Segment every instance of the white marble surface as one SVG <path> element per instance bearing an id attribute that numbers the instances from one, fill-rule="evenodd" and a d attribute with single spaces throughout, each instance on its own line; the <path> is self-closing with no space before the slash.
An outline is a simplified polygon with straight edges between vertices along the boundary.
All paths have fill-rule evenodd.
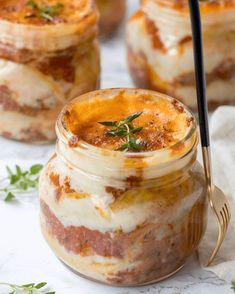
<path id="1" fill-rule="evenodd" d="M 38 218 L 38 201 L 37 196 L 33 197 L 26 197 L 20 201 L 13 204 L 6 204 L 0 200 L 0 281 L 17 283 L 21 284 L 35 282 L 47 281 L 51 288 L 55 290 L 57 294 L 107 294 L 111 293 L 116 294 L 142 294 L 146 293 L 177 294 L 233 294 L 229 284 L 221 280 L 211 273 L 201 269 L 195 256 L 190 260 L 183 270 L 171 278 L 155 285 L 137 288 L 114 288 L 101 285 L 90 282 L 76 276 L 63 267 L 50 250 L 43 239 L 40 233 Z M 102 79 L 102 87 L 126 87 L 133 86 L 127 71 L 125 57 L 124 30 L 120 30 L 116 37 L 108 41 L 103 42 L 102 47 L 103 66 Z M 0 138 L 0 176 L 3 176 L 6 164 L 11 165 L 20 164 L 27 167 L 33 163 L 46 162 L 54 150 L 54 146 L 32 146 L 11 141 Z M 138 0 L 129 0 L 129 14 L 137 7 Z M 10 293 L 0 287 L 0 294 Z"/>

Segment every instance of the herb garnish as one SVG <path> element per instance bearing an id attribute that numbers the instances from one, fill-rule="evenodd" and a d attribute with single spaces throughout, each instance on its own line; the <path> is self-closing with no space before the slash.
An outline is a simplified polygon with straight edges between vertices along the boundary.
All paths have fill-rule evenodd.
<path id="1" fill-rule="evenodd" d="M 39 174 L 43 167 L 40 163 L 35 165 L 31 166 L 29 170 L 27 171 L 22 171 L 22 170 L 17 164 L 15 167 L 15 171 L 12 171 L 7 165 L 6 168 L 8 174 L 7 178 L 2 181 L 3 182 L 7 184 L 4 187 L 0 188 L 0 193 L 4 193 L 5 195 L 4 201 L 8 202 L 12 202 L 16 198 L 15 193 L 21 193 L 26 191 L 30 192 L 34 192 L 37 188 L 38 186 Z"/>
<path id="2" fill-rule="evenodd" d="M 235 293 L 235 282 L 232 282 L 232 286 L 231 288 Z"/>
<path id="3" fill-rule="evenodd" d="M 136 150 L 140 150 L 144 147 L 143 146 L 141 139 L 137 139 L 137 141 L 133 136 L 133 134 L 140 132 L 143 128 L 144 127 L 139 127 L 135 128 L 132 123 L 132 122 L 142 114 L 142 112 L 138 112 L 129 116 L 123 120 L 118 122 L 119 121 L 110 121 L 98 122 L 104 126 L 113 127 L 112 129 L 106 132 L 106 136 L 111 136 L 126 137 L 126 143 L 125 143 L 117 150 L 123 151 Z"/>
<path id="4" fill-rule="evenodd" d="M 53 291 L 48 291 L 41 289 L 44 288 L 47 284 L 46 282 L 42 282 L 37 284 L 33 283 L 22 285 L 18 285 L 7 283 L 0 283 L 0 285 L 7 286 L 8 286 L 11 288 L 11 292 L 8 293 L 11 294 L 15 294 L 24 292 L 26 294 L 33 294 L 35 290 L 36 291 L 38 291 L 35 293 L 48 294 L 54 294 L 57 292 Z"/>
<path id="5" fill-rule="evenodd" d="M 38 17 L 37 16 L 45 19 L 48 21 L 52 22 L 54 19 L 53 17 L 58 15 L 61 11 L 63 7 L 64 7 L 62 3 L 58 3 L 54 5 L 49 5 L 43 4 L 40 6 L 33 0 L 28 0 L 26 4 L 27 5 L 31 7 L 35 10 L 35 13 L 28 13 L 26 16 L 26 18 L 34 17 Z"/>

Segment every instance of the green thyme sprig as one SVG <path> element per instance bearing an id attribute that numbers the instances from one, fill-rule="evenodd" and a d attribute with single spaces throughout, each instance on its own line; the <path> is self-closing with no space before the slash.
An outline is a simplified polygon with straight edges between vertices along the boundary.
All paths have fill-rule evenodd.
<path id="1" fill-rule="evenodd" d="M 62 3 L 58 3 L 54 5 L 50 5 L 42 4 L 41 6 L 37 4 L 34 0 L 28 0 L 26 4 L 35 10 L 36 11 L 32 13 L 28 13 L 26 16 L 26 18 L 33 17 L 40 17 L 45 19 L 50 22 L 51 22 L 54 20 L 54 16 L 60 15 L 59 14 L 64 6 L 63 5 Z"/>
<path id="2" fill-rule="evenodd" d="M 235 282 L 232 282 L 232 284 L 231 288 L 235 293 Z"/>
<path id="3" fill-rule="evenodd" d="M 143 142 L 139 139 L 135 139 L 132 134 L 139 133 L 143 128 L 144 127 L 139 127 L 135 128 L 132 123 L 132 122 L 142 114 L 142 112 L 137 112 L 127 117 L 123 120 L 118 122 L 119 121 L 110 121 L 98 122 L 101 124 L 108 127 L 114 127 L 106 132 L 106 136 L 111 136 L 111 137 L 115 136 L 122 137 L 126 137 L 126 142 L 117 150 L 123 151 L 127 151 L 131 150 L 138 151 L 142 149 L 143 147 Z"/>
<path id="4" fill-rule="evenodd" d="M 37 284 L 33 283 L 22 285 L 18 285 L 7 283 L 0 283 L 0 285 L 5 286 L 7 286 L 11 288 L 9 294 L 16 294 L 24 292 L 26 294 L 40 293 L 41 294 L 54 294 L 57 292 L 53 291 L 47 291 L 42 289 L 44 288 L 45 290 L 45 286 L 48 284 L 46 282 L 42 282 Z"/>
<path id="5" fill-rule="evenodd" d="M 9 166 L 6 166 L 7 174 L 8 174 L 7 178 L 2 181 L 2 183 L 3 187 L 0 187 L 0 193 L 4 193 L 4 201 L 8 202 L 12 202 L 16 198 L 15 194 L 17 193 L 18 194 L 24 192 L 35 192 L 38 187 L 39 174 L 43 167 L 43 165 L 39 164 L 35 164 L 37 165 L 32 165 L 28 171 L 23 171 L 17 164 L 15 167 L 15 171 L 12 171 Z"/>

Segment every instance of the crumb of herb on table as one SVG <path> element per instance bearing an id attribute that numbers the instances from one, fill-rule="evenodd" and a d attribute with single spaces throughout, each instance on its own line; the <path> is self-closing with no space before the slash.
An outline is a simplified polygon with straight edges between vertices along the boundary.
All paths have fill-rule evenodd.
<path id="1" fill-rule="evenodd" d="M 44 4 L 40 6 L 33 0 L 28 0 L 26 4 L 27 6 L 31 7 L 33 11 L 29 13 L 24 17 L 28 18 L 35 17 L 39 17 L 44 19 L 50 22 L 53 22 L 55 16 L 58 16 L 63 8 L 64 7 L 62 3 L 58 3 L 54 5 L 48 5 Z"/>
<path id="2" fill-rule="evenodd" d="M 20 166 L 16 165 L 14 172 L 10 167 L 6 166 L 6 168 L 8 176 L 0 182 L 0 196 L 3 195 L 3 198 L 5 202 L 11 202 L 17 198 L 16 195 L 18 195 L 27 192 L 33 192 L 37 191 L 39 178 L 40 173 L 43 167 L 43 165 L 39 164 L 35 164 L 30 167 L 28 171 L 23 171 Z"/>
<path id="3" fill-rule="evenodd" d="M 35 293 L 46 294 L 54 294 L 57 292 L 53 291 L 47 291 L 45 288 L 47 284 L 46 282 L 42 282 L 37 284 L 36 283 L 32 283 L 23 285 L 19 285 L 7 283 L 0 283 L 0 286 L 6 286 L 12 289 L 10 291 L 8 294 L 16 294 L 20 293 L 31 294 Z"/>
<path id="4" fill-rule="evenodd" d="M 232 282 L 232 284 L 231 288 L 235 293 L 235 282 Z"/>
<path id="5" fill-rule="evenodd" d="M 120 146 L 118 150 L 121 151 L 126 151 L 133 150 L 138 151 L 142 149 L 143 145 L 141 139 L 135 139 L 132 134 L 139 133 L 143 128 L 144 127 L 139 127 L 135 128 L 132 123 L 132 122 L 142 114 L 142 112 L 137 112 L 127 117 L 123 120 L 118 122 L 119 121 L 110 121 L 98 122 L 101 124 L 108 127 L 112 127 L 112 129 L 110 129 L 106 132 L 106 136 L 111 136 L 109 137 L 115 136 L 122 137 L 126 137 L 126 142 L 122 145 Z"/>

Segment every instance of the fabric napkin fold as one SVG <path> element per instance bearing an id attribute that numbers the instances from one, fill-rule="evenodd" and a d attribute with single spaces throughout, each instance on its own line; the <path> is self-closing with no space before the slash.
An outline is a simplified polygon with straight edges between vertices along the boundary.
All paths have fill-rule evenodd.
<path id="1" fill-rule="evenodd" d="M 229 199 L 232 215 L 231 221 L 227 235 L 217 256 L 211 266 L 205 268 L 205 269 L 213 272 L 221 278 L 229 282 L 235 281 L 235 107 L 224 106 L 217 109 L 212 116 L 210 121 L 211 141 L 213 172 L 214 181 L 217 186 L 222 189 Z M 217 221 L 209 207 L 209 214 L 207 231 L 199 249 L 199 259 L 202 266 L 205 264 L 215 245 L 218 234 L 218 228 Z"/>

